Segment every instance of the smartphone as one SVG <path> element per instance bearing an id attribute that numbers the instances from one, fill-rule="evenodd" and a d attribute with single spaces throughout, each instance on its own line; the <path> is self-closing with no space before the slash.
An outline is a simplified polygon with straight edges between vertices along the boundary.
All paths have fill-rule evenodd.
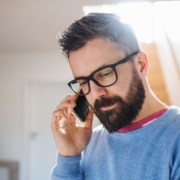
<path id="1" fill-rule="evenodd" d="M 89 110 L 89 106 L 88 101 L 87 101 L 85 96 L 78 96 L 77 100 L 76 101 L 76 107 L 72 109 L 73 112 L 78 119 L 82 122 L 83 122 L 85 121 Z"/>

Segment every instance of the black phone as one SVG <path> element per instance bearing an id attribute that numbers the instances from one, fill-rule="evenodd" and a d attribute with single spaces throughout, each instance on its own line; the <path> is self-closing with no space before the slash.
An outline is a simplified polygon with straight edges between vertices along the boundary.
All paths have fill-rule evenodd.
<path id="1" fill-rule="evenodd" d="M 83 122 L 85 121 L 89 110 L 89 106 L 88 101 L 87 101 L 85 96 L 78 96 L 76 102 L 76 106 L 77 107 L 73 108 L 73 111 L 75 115 L 79 120 Z"/>

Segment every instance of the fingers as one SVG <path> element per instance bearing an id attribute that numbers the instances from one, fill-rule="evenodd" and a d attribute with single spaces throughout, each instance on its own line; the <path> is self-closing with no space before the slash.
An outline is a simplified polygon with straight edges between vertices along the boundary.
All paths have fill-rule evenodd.
<path id="1" fill-rule="evenodd" d="M 87 129 L 92 129 L 93 119 L 94 114 L 92 109 L 90 108 L 88 112 L 88 114 L 84 123 L 84 127 L 89 128 Z"/>
<path id="2" fill-rule="evenodd" d="M 52 120 L 51 125 L 52 132 L 54 133 L 68 127 L 68 124 L 76 123 L 76 119 L 74 115 L 71 114 L 67 115 L 60 110 L 57 110 L 53 112 Z"/>
<path id="3" fill-rule="evenodd" d="M 58 106 L 57 105 L 56 111 L 59 111 L 60 115 L 62 115 L 62 117 L 66 118 L 66 116 L 64 116 L 65 113 L 66 115 L 69 114 L 68 108 L 69 109 L 74 108 L 76 105 L 75 100 L 77 99 L 77 95 L 67 95 L 69 96 L 65 96 L 67 97 L 63 99 Z"/>
<path id="4" fill-rule="evenodd" d="M 52 115 L 52 121 L 55 122 L 60 120 L 61 119 L 68 119 L 68 115 L 63 111 L 65 110 L 57 109 L 59 110 L 55 110 Z"/>
<path id="5" fill-rule="evenodd" d="M 52 114 L 52 123 L 56 123 L 58 121 L 62 119 L 69 119 L 69 113 L 68 109 L 74 108 L 76 105 L 75 101 L 77 97 L 77 95 L 67 95 L 69 96 L 65 96 L 67 97 L 63 99 L 57 107 L 55 111 Z"/>
<path id="6" fill-rule="evenodd" d="M 74 95 L 70 95 L 66 96 L 67 97 L 63 99 L 57 107 L 56 109 L 59 109 L 63 107 L 64 106 L 68 106 L 70 108 L 75 107 L 75 102 L 78 96 L 75 94 Z"/>

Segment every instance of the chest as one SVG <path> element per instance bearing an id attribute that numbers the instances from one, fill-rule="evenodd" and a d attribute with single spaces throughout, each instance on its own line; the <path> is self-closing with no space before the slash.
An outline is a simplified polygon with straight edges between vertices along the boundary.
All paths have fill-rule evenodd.
<path id="1" fill-rule="evenodd" d="M 82 162 L 82 167 L 84 174 L 85 179 L 97 180 L 100 179 L 106 180 L 113 179 L 113 180 L 120 179 L 125 180 L 129 179 L 148 180 L 156 179 L 161 180 L 161 179 L 166 180 L 170 179 L 171 164 L 169 151 L 166 144 L 162 145 L 161 141 L 156 139 L 156 143 L 152 138 L 142 139 L 144 138 L 136 139 L 132 140 L 124 138 L 115 138 L 107 137 L 103 139 L 98 140 L 90 145 L 84 155 L 84 158 Z"/>

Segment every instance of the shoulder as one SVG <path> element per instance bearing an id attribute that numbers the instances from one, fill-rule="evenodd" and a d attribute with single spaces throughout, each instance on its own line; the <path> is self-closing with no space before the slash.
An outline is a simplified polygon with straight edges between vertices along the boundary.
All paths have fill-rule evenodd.
<path id="1" fill-rule="evenodd" d="M 158 127 L 160 128 L 157 128 L 157 132 L 161 134 L 161 135 L 158 136 L 165 137 L 165 141 L 169 141 L 169 143 L 173 141 L 179 141 L 180 139 L 180 108 L 179 108 L 175 106 L 170 106 L 168 110 L 161 116 L 157 122 L 156 127 Z"/>
<path id="2" fill-rule="evenodd" d="M 93 136 L 105 136 L 109 135 L 109 133 L 106 129 L 101 123 L 100 125 L 96 126 L 93 130 Z"/>
<path id="3" fill-rule="evenodd" d="M 167 112 L 175 115 L 180 115 L 180 107 L 178 107 L 173 105 L 171 106 L 170 106 Z"/>
<path id="4" fill-rule="evenodd" d="M 106 130 L 102 124 L 101 124 L 97 126 L 93 129 L 93 132 L 92 137 L 95 137 L 96 135 L 96 137 L 101 135 L 107 132 L 106 131 Z"/>
<path id="5" fill-rule="evenodd" d="M 100 138 L 102 143 L 103 139 L 106 139 L 107 136 L 109 136 L 109 133 L 101 123 L 100 125 L 96 126 L 93 130 L 93 131 L 89 145 L 90 144 L 91 145 L 95 143 L 96 144 L 99 140 Z"/>
<path id="6" fill-rule="evenodd" d="M 93 133 L 96 132 L 100 132 L 104 130 L 104 126 L 101 124 L 97 126 L 93 129 Z"/>
<path id="7" fill-rule="evenodd" d="M 175 106 L 170 106 L 168 110 L 167 110 L 165 114 L 164 112 L 164 116 L 163 116 L 166 121 L 173 126 L 180 126 L 180 108 Z"/>
<path id="8" fill-rule="evenodd" d="M 93 132 L 89 143 L 85 149 L 84 150 L 82 154 L 83 154 L 83 160 L 85 157 L 86 156 L 95 149 L 98 147 L 96 146 L 100 146 L 100 145 L 103 141 L 105 138 L 104 139 L 104 134 L 106 134 L 106 130 L 102 124 L 97 126 L 93 129 Z M 101 141 L 98 140 L 102 139 L 101 140 Z"/>

